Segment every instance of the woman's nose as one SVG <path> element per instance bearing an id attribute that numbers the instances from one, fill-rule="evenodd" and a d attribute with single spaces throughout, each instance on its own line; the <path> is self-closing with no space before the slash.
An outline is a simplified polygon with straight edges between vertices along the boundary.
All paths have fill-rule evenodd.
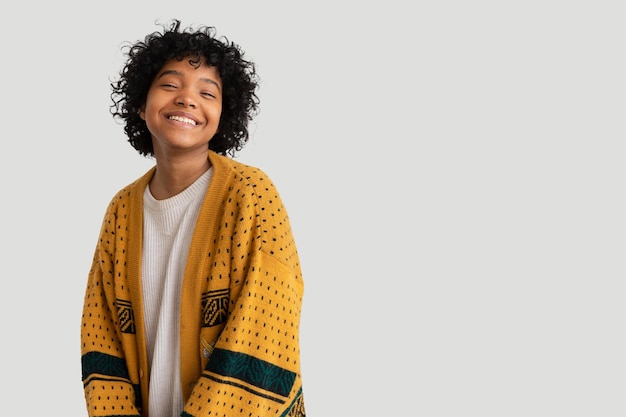
<path id="1" fill-rule="evenodd" d="M 180 106 L 187 107 L 191 107 L 195 108 L 197 106 L 196 105 L 195 101 L 190 93 L 185 91 L 186 90 L 181 90 L 180 94 L 179 95 L 176 99 L 176 104 Z"/>

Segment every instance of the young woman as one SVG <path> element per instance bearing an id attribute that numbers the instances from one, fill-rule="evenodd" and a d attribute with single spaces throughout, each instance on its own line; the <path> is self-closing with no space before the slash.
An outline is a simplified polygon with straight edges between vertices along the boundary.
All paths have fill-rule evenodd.
<path id="1" fill-rule="evenodd" d="M 258 82 L 254 64 L 245 59 L 240 47 L 223 37 L 217 38 L 213 27 L 181 29 L 179 20 L 127 48 L 128 59 L 117 81 L 112 84 L 112 115 L 123 121 L 128 141 L 141 155 L 154 157 L 156 166 L 115 194 L 106 210 L 85 293 L 81 333 L 82 373 L 88 416 L 140 416 L 147 417 L 206 416 L 305 416 L 299 350 L 299 327 L 303 293 L 301 267 L 287 212 L 271 179 L 261 170 L 232 159 L 248 140 L 248 123 L 256 114 L 259 102 L 256 93 Z"/>

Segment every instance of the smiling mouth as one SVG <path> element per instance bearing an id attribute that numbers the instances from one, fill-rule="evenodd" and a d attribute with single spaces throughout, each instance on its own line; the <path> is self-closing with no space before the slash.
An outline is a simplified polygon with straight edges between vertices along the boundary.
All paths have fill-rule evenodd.
<path id="1" fill-rule="evenodd" d="M 185 117 L 177 116 L 169 116 L 168 119 L 171 120 L 177 121 L 182 123 L 189 124 L 194 126 L 197 125 L 197 122 L 191 119 Z"/>

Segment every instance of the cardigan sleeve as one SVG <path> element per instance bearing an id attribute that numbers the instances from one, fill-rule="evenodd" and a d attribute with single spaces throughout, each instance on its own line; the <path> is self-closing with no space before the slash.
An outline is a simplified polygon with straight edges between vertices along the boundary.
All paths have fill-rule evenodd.
<path id="1" fill-rule="evenodd" d="M 132 416 L 141 416 L 139 409 L 141 402 L 136 393 L 140 392 L 139 387 L 131 383 L 121 344 L 116 331 L 116 318 L 103 283 L 103 275 L 99 260 L 95 258 L 89 276 L 83 309 L 81 332 L 81 356 L 82 378 L 88 414 L 91 417 L 99 417 L 125 415 Z"/>
<path id="2" fill-rule="evenodd" d="M 91 268 L 89 271 L 83 306 L 81 329 L 81 362 L 84 393 L 89 417 L 141 416 L 142 400 L 137 366 L 129 366 L 129 361 L 136 361 L 136 326 L 128 289 L 126 265 L 127 263 L 121 254 L 127 253 L 126 240 L 120 230 L 126 226 L 115 219 L 128 217 L 119 211 L 115 201 L 121 199 L 117 195 L 109 207 L 103 221 Z"/>
<path id="3" fill-rule="evenodd" d="M 243 283 L 237 291 L 231 287 L 231 293 L 237 294 L 230 301 L 231 309 L 225 327 L 211 350 L 209 358 L 205 361 L 200 379 L 194 387 L 182 413 L 182 417 L 197 417 L 215 415 L 227 417 L 234 416 L 305 416 L 299 360 L 299 326 L 303 289 L 298 270 L 283 263 L 260 251 L 256 262 L 252 264 Z"/>
<path id="4" fill-rule="evenodd" d="M 202 294 L 201 371 L 186 401 L 182 417 L 206 417 L 210 416 L 233 417 L 305 417 L 300 361 L 299 328 L 304 288 L 298 255 L 288 216 L 278 192 L 269 178 L 261 170 L 238 167 L 237 173 L 227 187 L 229 195 L 217 201 L 223 202 L 220 208 L 221 218 L 217 221 L 216 232 L 205 258 L 207 286 Z M 213 331 L 217 326 L 221 329 L 216 335 Z"/>

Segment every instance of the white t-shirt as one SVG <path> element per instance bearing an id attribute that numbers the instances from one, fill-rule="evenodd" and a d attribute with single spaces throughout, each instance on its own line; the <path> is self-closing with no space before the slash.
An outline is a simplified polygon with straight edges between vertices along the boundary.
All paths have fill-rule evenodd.
<path id="1" fill-rule="evenodd" d="M 182 192 L 165 200 L 155 200 L 147 186 L 144 195 L 143 245 L 142 262 L 142 294 L 144 302 L 144 315 L 150 376 L 149 417 L 179 417 L 183 410 L 184 406 L 180 376 L 180 302 L 182 282 L 189 247 L 199 211 L 212 174 L 212 167 L 208 171 Z"/>

